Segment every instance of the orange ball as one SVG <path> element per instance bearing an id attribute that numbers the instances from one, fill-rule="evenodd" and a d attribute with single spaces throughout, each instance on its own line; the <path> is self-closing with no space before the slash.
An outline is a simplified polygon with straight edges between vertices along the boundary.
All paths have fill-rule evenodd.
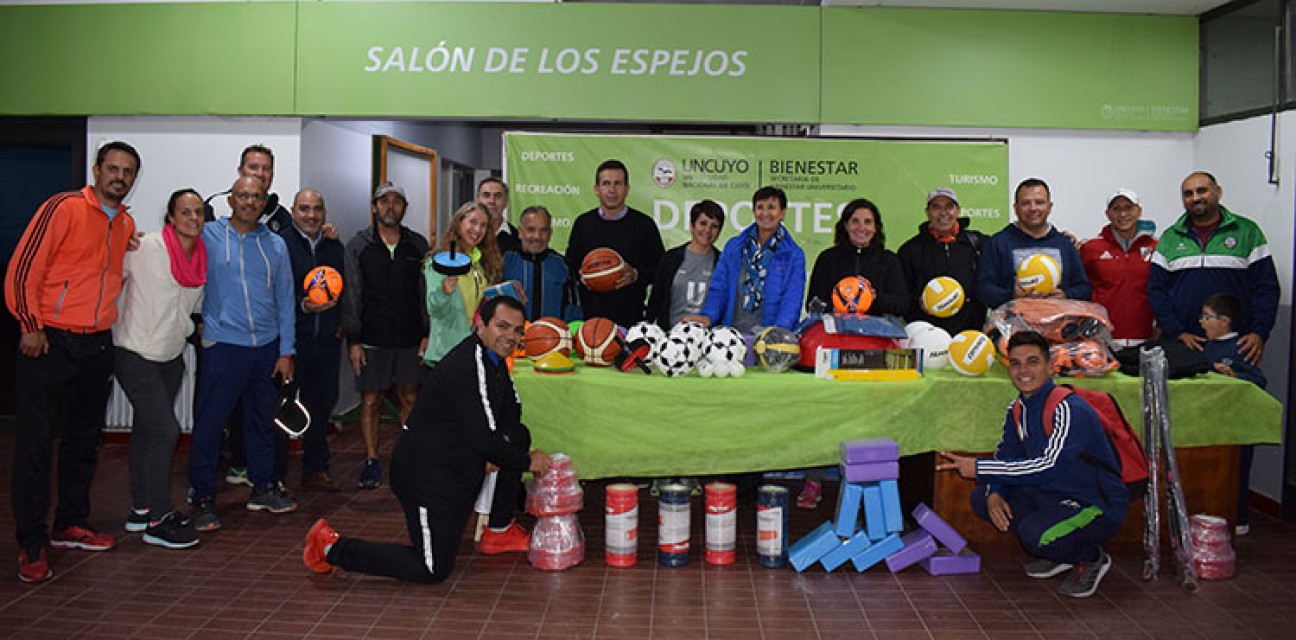
<path id="1" fill-rule="evenodd" d="M 308 273 L 304 281 L 303 286 L 308 298 L 316 304 L 323 304 L 337 300 L 343 288 L 343 282 L 341 274 L 331 267 L 321 266 L 313 269 Z"/>
<path id="2" fill-rule="evenodd" d="M 875 292 L 868 279 L 857 275 L 844 277 L 835 286 L 832 293 L 832 303 L 835 312 L 846 314 L 865 314 L 875 299 Z"/>

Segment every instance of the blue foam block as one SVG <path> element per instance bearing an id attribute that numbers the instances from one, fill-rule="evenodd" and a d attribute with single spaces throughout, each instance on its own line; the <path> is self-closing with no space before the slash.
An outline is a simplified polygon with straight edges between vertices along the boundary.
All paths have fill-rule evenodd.
<path id="1" fill-rule="evenodd" d="M 899 459 L 899 445 L 888 437 L 845 440 L 840 443 L 841 462 L 848 464 L 894 461 Z"/>
<path id="2" fill-rule="evenodd" d="M 909 533 L 902 538 L 903 549 L 892 554 L 886 558 L 886 563 L 891 573 L 896 573 L 914 564 L 935 554 L 937 550 L 937 546 L 933 537 L 926 531 L 920 529 Z"/>
<path id="3" fill-rule="evenodd" d="M 980 557 L 966 547 L 961 553 L 955 553 L 948 549 L 940 549 L 933 555 L 923 560 L 919 563 L 930 575 L 948 575 L 971 574 L 979 573 L 980 565 Z"/>
<path id="4" fill-rule="evenodd" d="M 844 464 L 840 465 L 843 479 L 848 482 L 875 482 L 881 480 L 898 478 L 899 469 L 897 461 L 877 462 L 850 464 Z"/>
<path id="5" fill-rule="evenodd" d="M 885 529 L 886 533 L 898 533 L 903 531 L 904 524 L 898 484 L 897 480 L 884 480 L 879 482 L 882 495 Z"/>
<path id="6" fill-rule="evenodd" d="M 914 518 L 922 529 L 926 530 L 944 546 L 956 554 L 963 550 L 967 543 L 965 539 L 925 504 L 919 503 L 912 512 Z"/>
<path id="7" fill-rule="evenodd" d="M 864 485 L 863 492 L 863 498 L 865 529 L 872 540 L 879 540 L 887 536 L 885 523 L 883 501 L 881 488 L 875 484 Z"/>
<path id="8" fill-rule="evenodd" d="M 872 545 L 866 533 L 861 531 L 821 558 L 820 562 L 827 571 L 831 572 Z"/>
<path id="9" fill-rule="evenodd" d="M 904 544 L 898 535 L 892 534 L 872 545 L 850 559 L 858 572 L 863 572 L 892 554 L 903 549 Z"/>
<path id="10" fill-rule="evenodd" d="M 832 521 L 826 521 L 789 548 L 788 553 L 789 561 L 797 572 L 801 572 L 816 562 L 826 554 L 839 546 L 841 542 L 834 533 L 834 527 Z"/>
<path id="11" fill-rule="evenodd" d="M 843 483 L 839 492 L 836 513 L 836 523 L 835 532 L 839 537 L 846 538 L 853 536 L 858 529 L 859 514 L 863 496 L 863 486 L 855 483 Z"/>

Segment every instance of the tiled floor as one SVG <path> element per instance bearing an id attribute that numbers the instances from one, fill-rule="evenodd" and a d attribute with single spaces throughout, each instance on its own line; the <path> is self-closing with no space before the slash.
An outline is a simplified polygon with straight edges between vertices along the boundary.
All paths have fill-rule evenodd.
<path id="1" fill-rule="evenodd" d="M 631 569 L 608 568 L 602 559 L 601 483 L 589 486 L 582 520 L 590 551 L 584 564 L 559 574 L 534 570 L 522 555 L 482 557 L 465 540 L 456 574 L 444 585 L 422 586 L 357 575 L 313 576 L 301 564 L 302 537 L 315 517 L 326 516 L 343 534 L 402 541 L 405 529 L 395 500 L 387 490 L 326 495 L 297 493 L 303 505 L 297 513 L 280 516 L 244 511 L 245 488 L 224 489 L 219 500 L 224 527 L 192 550 L 170 551 L 142 544 L 139 534 L 124 534 L 119 527 L 128 505 L 125 445 L 104 447 L 95 490 L 93 525 L 121 535 L 118 548 L 108 553 L 53 551 L 54 581 L 34 586 L 21 584 L 11 573 L 0 578 L 0 637 L 27 638 L 581 638 L 978 638 L 1168 638 L 1296 638 L 1296 528 L 1260 515 L 1251 535 L 1237 542 L 1239 576 L 1231 581 L 1204 583 L 1198 595 L 1187 595 L 1166 576 L 1150 584 L 1141 581 L 1141 551 L 1132 547 L 1112 549 L 1117 564 L 1094 598 L 1073 601 L 1055 593 L 1060 579 L 1034 581 L 1022 575 L 1020 554 L 1012 544 L 977 548 L 985 560 L 981 575 L 937 578 L 914 568 L 895 576 L 878 567 L 864 573 L 764 569 L 752 558 L 754 518 L 750 508 L 739 510 L 740 561 L 727 567 L 704 566 L 696 549 L 702 538 L 700 505 L 693 506 L 694 561 L 682 568 L 664 568 L 655 561 L 655 506 L 642 496 L 640 563 Z M 355 429 L 332 439 L 338 480 L 354 484 L 360 453 Z M 791 526 L 794 540 L 829 516 L 830 495 L 817 512 L 795 512 Z M 0 473 L 0 530 L 12 531 L 8 472 Z M 0 468 L 7 468 L 12 455 L 12 434 L 0 434 Z M 7 535 L 0 537 L 0 558 L 13 563 L 16 548 Z M 176 465 L 177 496 L 183 488 L 181 465 Z"/>

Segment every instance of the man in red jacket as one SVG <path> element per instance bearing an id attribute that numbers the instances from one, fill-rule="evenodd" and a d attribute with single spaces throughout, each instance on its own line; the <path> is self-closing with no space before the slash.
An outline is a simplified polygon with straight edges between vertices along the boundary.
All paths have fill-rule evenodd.
<path id="1" fill-rule="evenodd" d="M 1086 241 L 1080 249 L 1082 263 L 1093 287 L 1092 300 L 1105 306 L 1115 327 L 1113 337 L 1122 347 L 1140 343 L 1152 337 L 1154 316 L 1147 299 L 1147 285 L 1151 259 L 1158 243 L 1150 231 L 1138 229 L 1142 211 L 1137 193 L 1130 189 L 1120 188 L 1108 199 L 1106 215 L 1110 222 L 1101 231 L 1099 237 Z"/>
<path id="2" fill-rule="evenodd" d="M 12 502 L 19 552 L 19 578 L 26 582 L 44 582 L 53 576 L 47 557 L 47 547 L 103 551 L 114 548 L 115 538 L 89 528 L 89 491 L 97 463 L 97 451 L 110 389 L 113 355 L 110 328 L 117 316 L 115 301 L 121 288 L 123 258 L 136 227 L 123 201 L 133 185 L 141 163 L 137 150 L 123 142 L 110 142 L 99 149 L 93 169 L 94 184 L 77 191 L 57 194 L 42 204 L 28 225 L 12 257 L 5 283 L 6 304 L 22 328 L 16 367 L 16 420 L 12 490 Z M 57 484 L 59 493 L 52 538 L 46 523 L 50 500 L 50 462 L 54 437 L 59 437 Z"/>

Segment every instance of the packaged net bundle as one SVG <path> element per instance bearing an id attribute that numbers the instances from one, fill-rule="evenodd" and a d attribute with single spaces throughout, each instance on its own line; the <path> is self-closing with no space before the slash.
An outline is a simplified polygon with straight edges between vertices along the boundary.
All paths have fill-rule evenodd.
<path id="1" fill-rule="evenodd" d="M 1221 517 L 1203 514 L 1198 514 L 1191 517 L 1190 526 L 1193 564 L 1200 578 L 1207 580 L 1219 580 L 1233 577 L 1236 566 L 1236 554 L 1231 545 L 1231 536 L 1227 520 Z"/>
<path id="2" fill-rule="evenodd" d="M 570 512 L 569 514 L 540 518 L 536 523 L 531 535 L 528 559 L 533 566 L 539 569 L 549 571 L 560 571 L 580 564 L 585 559 L 585 540 L 576 515 Z"/>
<path id="3" fill-rule="evenodd" d="M 551 454 L 551 463 L 549 471 L 533 479 L 528 487 L 527 504 L 528 512 L 538 517 L 543 517 L 576 513 L 583 508 L 583 492 L 570 458 L 562 453 Z"/>

